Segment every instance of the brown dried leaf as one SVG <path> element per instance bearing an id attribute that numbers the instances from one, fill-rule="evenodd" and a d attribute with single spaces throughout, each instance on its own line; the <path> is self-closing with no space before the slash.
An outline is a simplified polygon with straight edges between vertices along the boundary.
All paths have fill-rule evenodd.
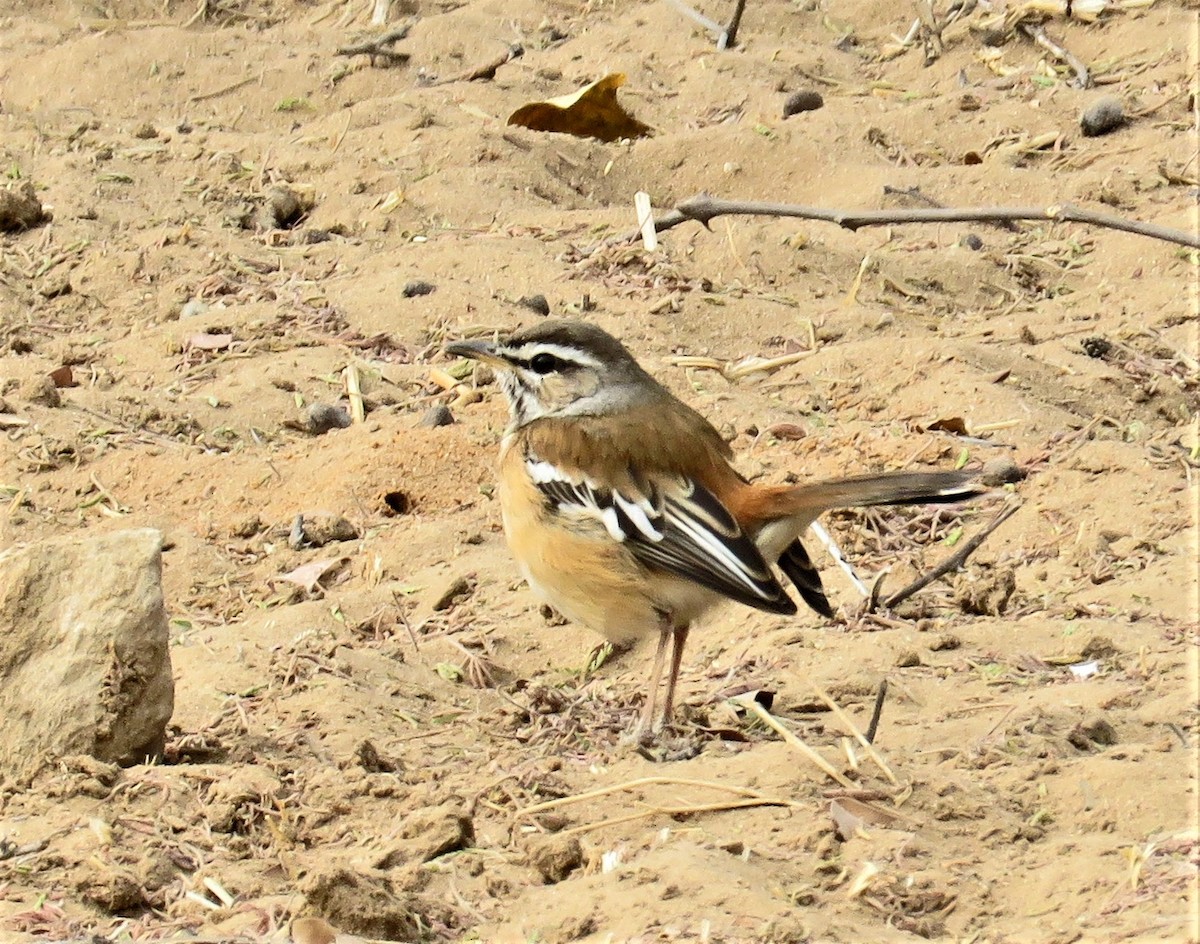
<path id="1" fill-rule="evenodd" d="M 226 333 L 219 334 L 199 333 L 188 338 L 187 345 L 193 349 L 213 351 L 225 350 L 233 343 L 233 335 Z"/>
<path id="2" fill-rule="evenodd" d="M 625 83 L 625 74 L 613 73 L 572 94 L 522 106 L 510 115 L 506 124 L 522 126 L 532 130 L 563 133 L 610 142 L 625 138 L 636 138 L 651 135 L 652 129 L 629 114 L 617 101 L 616 90 Z"/>
<path id="3" fill-rule="evenodd" d="M 829 811 L 840 839 L 847 842 L 865 825 L 879 826 L 886 828 L 895 828 L 900 820 L 899 816 L 877 806 L 849 797 L 840 797 L 830 801 Z"/>
<path id="4" fill-rule="evenodd" d="M 282 580 L 295 584 L 303 588 L 306 592 L 311 593 L 320 588 L 320 580 L 350 558 L 344 557 L 333 558 L 314 561 L 300 566 L 289 572 L 280 576 Z"/>
<path id="5" fill-rule="evenodd" d="M 963 418 L 955 416 L 940 418 L 935 420 L 926 427 L 926 431 L 943 431 L 958 435 L 964 436 L 969 435 L 967 424 Z"/>

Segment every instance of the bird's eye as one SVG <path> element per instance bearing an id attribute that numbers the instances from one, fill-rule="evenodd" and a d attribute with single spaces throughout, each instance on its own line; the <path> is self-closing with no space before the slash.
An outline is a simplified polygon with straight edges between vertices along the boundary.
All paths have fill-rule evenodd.
<path id="1" fill-rule="evenodd" d="M 529 362 L 529 366 L 535 373 L 543 375 L 550 373 L 558 369 L 560 363 L 559 359 L 552 354 L 543 351 L 534 355 Z"/>

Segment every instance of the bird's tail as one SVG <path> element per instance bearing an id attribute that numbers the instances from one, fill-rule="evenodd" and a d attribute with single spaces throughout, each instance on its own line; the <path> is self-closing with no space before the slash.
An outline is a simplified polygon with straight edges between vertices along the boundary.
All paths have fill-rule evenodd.
<path id="1" fill-rule="evenodd" d="M 904 472 L 873 474 L 793 486 L 780 486 L 755 490 L 755 507 L 748 516 L 763 522 L 755 541 L 767 560 L 777 561 L 809 605 L 824 616 L 832 616 L 832 609 L 824 593 L 819 574 L 798 537 L 822 513 L 832 509 L 886 505 L 948 503 L 965 500 L 989 491 L 972 474 L 954 471 L 935 472 Z"/>
<path id="2" fill-rule="evenodd" d="M 787 496 L 788 503 L 796 507 L 824 510 L 885 505 L 942 503 L 958 502 L 981 494 L 988 490 L 972 474 L 955 471 L 932 472 L 899 472 L 859 476 L 791 487 Z"/>

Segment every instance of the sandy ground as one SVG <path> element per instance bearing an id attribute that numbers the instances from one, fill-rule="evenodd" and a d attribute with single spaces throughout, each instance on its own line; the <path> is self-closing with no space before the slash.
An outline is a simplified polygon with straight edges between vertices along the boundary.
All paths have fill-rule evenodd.
<path id="1" fill-rule="evenodd" d="M 1055 18 L 1046 25 L 1104 84 L 1081 92 L 1066 69 L 1023 35 L 985 51 L 981 10 L 946 31 L 944 54 L 927 67 L 920 46 L 887 56 L 914 14 L 878 0 L 750 0 L 738 48 L 724 53 L 666 2 L 413 1 L 395 17 L 419 16 L 393 68 L 334 50 L 372 30 L 363 2 L 10 2 L 0 3 L 0 168 L 11 186 L 31 181 L 54 222 L 0 238 L 0 394 L 15 417 L 0 446 L 0 547 L 51 535 L 151 525 L 162 529 L 178 701 L 163 764 L 120 771 L 74 759 L 0 798 L 0 936 L 3 940 L 280 939 L 295 916 L 320 914 L 345 933 L 400 940 L 567 941 L 1196 941 L 1197 805 L 1197 254 L 1163 241 L 1082 225 L 952 223 L 844 230 L 821 222 L 732 216 L 667 231 L 657 252 L 603 242 L 630 229 L 638 188 L 663 210 L 695 193 L 851 209 L 1074 204 L 1193 232 L 1197 224 L 1197 5 L 1161 1 L 1089 24 Z M 743 471 L 766 480 L 1012 459 L 1028 478 L 969 508 L 837 514 L 826 523 L 868 583 L 887 566 L 887 593 L 944 559 L 1013 500 L 1022 505 L 955 577 L 870 615 L 847 578 L 820 553 L 839 622 L 726 608 L 695 633 L 683 668 L 683 733 L 647 757 L 623 740 L 641 699 L 650 653 L 638 648 L 586 673 L 593 636 L 543 616 L 506 553 L 490 481 L 505 406 L 489 378 L 466 376 L 482 397 L 437 386 L 442 341 L 537 320 L 518 300 L 534 294 L 620 334 L 651 370 L 730 433 Z M 614 70 L 629 76 L 621 98 L 655 136 L 614 145 L 504 126 L 519 104 L 569 92 Z M 774 713 L 850 782 L 842 787 L 727 698 L 756 688 L 775 692 Z M 301 427 L 312 404 L 344 402 L 347 365 L 363 380 L 366 421 L 314 437 Z M 728 362 L 800 352 L 797 363 L 737 380 L 670 361 L 683 353 Z M 292 229 L 255 226 L 268 189 L 286 183 L 313 206 Z M 1106 137 L 1082 137 L 1077 116 L 1102 93 L 1118 96 L 1132 120 Z M 294 516 L 345 518 L 355 536 L 318 547 L 288 546 Z M 874 762 L 846 737 L 866 724 L 880 680 L 890 681 Z M 492 60 L 517 41 L 526 51 L 487 81 L 433 83 Z M 784 100 L 797 90 L 819 90 L 825 107 L 782 119 Z M 432 404 L 453 401 L 454 426 L 417 426 Z M 67 364 L 73 381 L 51 406 L 44 377 Z"/>

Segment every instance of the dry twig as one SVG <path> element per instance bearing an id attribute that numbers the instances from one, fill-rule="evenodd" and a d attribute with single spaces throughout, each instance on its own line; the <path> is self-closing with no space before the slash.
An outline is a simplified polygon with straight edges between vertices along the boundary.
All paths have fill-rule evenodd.
<path id="1" fill-rule="evenodd" d="M 852 211 L 778 203 L 726 200 L 700 194 L 681 203 L 655 221 L 655 230 L 661 233 L 692 219 L 706 226 L 713 218 L 724 215 L 768 216 L 807 219 L 829 222 L 853 231 L 863 227 L 909 223 L 991 222 L 1026 220 L 1082 223 L 1141 235 L 1192 248 L 1200 248 L 1200 235 L 1166 227 L 1084 209 L 1065 203 L 1039 208 L 964 208 Z M 628 243 L 640 239 L 640 230 L 620 236 L 619 242 Z"/>
<path id="2" fill-rule="evenodd" d="M 403 63 L 411 57 L 408 53 L 398 51 L 391 48 L 393 44 L 405 38 L 417 21 L 411 20 L 403 24 L 387 31 L 377 37 L 363 40 L 340 47 L 336 51 L 336 55 L 349 56 L 364 54 L 370 56 L 373 65 L 376 56 L 385 59 L 392 63 Z"/>
<path id="3" fill-rule="evenodd" d="M 989 535 L 1021 507 L 1015 503 L 1007 506 L 1000 513 L 982 532 L 965 542 L 959 550 L 930 572 L 893 594 L 883 601 L 883 606 L 889 609 L 894 607 L 944 575 L 958 570 L 972 553 L 984 542 Z"/>

